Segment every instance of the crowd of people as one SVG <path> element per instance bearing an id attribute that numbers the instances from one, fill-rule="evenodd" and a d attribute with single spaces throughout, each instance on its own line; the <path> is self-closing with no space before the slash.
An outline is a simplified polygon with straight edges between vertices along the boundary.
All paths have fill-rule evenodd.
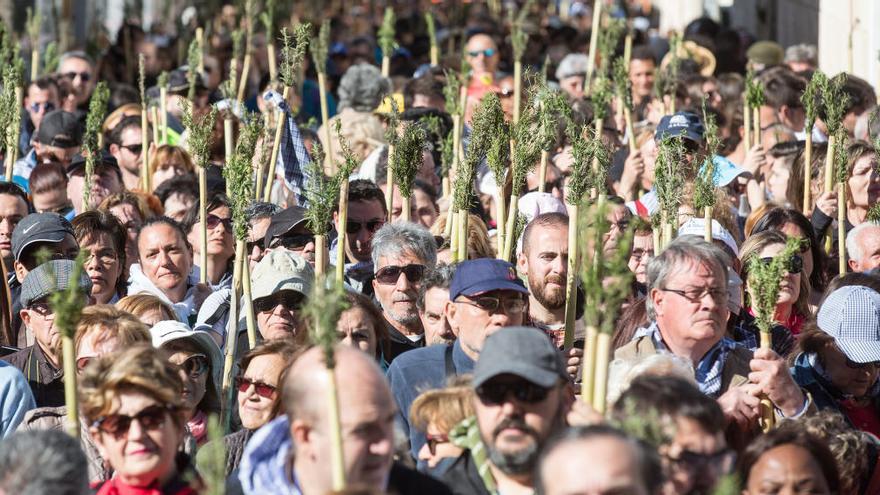
<path id="1" fill-rule="evenodd" d="M 615 101 L 599 111 L 591 94 L 591 2 L 573 2 L 563 14 L 554 2 L 524 2 L 523 106 L 534 86 L 543 86 L 563 97 L 571 117 L 558 125 L 592 125 L 595 114 L 607 115 L 596 133 L 610 153 L 601 245 L 589 247 L 601 258 L 623 253 L 630 282 L 620 307 L 585 308 L 594 298 L 582 282 L 568 295 L 570 233 L 583 219 L 569 217 L 568 197 L 581 154 L 562 127 L 543 165 L 532 164 L 522 191 L 501 188 L 483 157 L 476 170 L 462 261 L 450 243 L 451 181 L 441 144 L 454 128 L 445 91 L 464 65 L 463 154 L 469 153 L 472 118 L 486 97 L 497 96 L 507 121 L 518 115 L 510 23 L 496 2 L 454 2 L 456 8 L 433 7 L 440 61 L 430 65 L 431 37 L 420 2 L 396 5 L 395 47 L 385 77 L 378 40 L 383 11 L 361 2 L 328 14 L 331 42 L 321 77 L 328 90 L 323 103 L 314 62 L 304 59 L 301 80 L 288 94 L 271 74 L 266 46 L 278 36 L 257 31 L 250 40 L 242 103 L 229 101 L 220 84 L 228 78 L 239 27 L 258 23 L 232 4 L 174 29 L 125 21 L 114 43 L 98 53 L 72 50 L 62 53 L 55 70 L 25 83 L 17 162 L 5 149 L 12 182 L 0 182 L 0 246 L 5 286 L 0 292 L 0 494 L 115 494 L 277 493 L 524 494 L 880 494 L 880 221 L 872 210 L 880 201 L 880 122 L 874 86 L 851 74 L 841 75 L 844 187 L 826 188 L 827 113 L 810 122 L 803 93 L 819 68 L 815 45 L 781 46 L 705 17 L 684 28 L 675 72 L 669 72 L 670 34 L 657 32 L 661 13 L 648 1 L 603 1 L 606 16 L 626 19 L 632 44 L 626 68 L 633 104 L 631 129 Z M 219 105 L 238 127 L 248 109 L 283 127 L 274 176 L 265 177 L 270 201 L 248 200 L 245 262 L 251 299 L 238 297 L 233 210 L 240 198 L 227 197 L 223 119 L 217 119 L 210 145 L 204 218 L 185 110 L 201 116 Z M 658 246 L 658 152 L 668 136 L 684 145 L 683 170 L 698 156 L 713 161 L 716 200 L 709 223 L 694 202 L 694 175 L 684 184 L 674 240 Z M 328 284 L 314 265 L 344 259 L 345 307 L 336 322 L 334 384 L 328 380 L 325 351 L 312 343 L 307 308 L 318 284 Z M 318 143 L 325 151 L 323 169 L 329 176 L 350 153 L 359 162 L 347 185 L 347 212 L 333 211 L 328 245 L 317 241 L 306 197 Z M 581 399 L 582 365 L 596 356 L 585 335 L 589 308 L 615 320 L 604 413 Z M 423 127 L 429 138 L 408 201 L 389 179 L 389 122 Z M 79 287 L 85 306 L 73 333 L 74 377 L 67 377 L 53 294 Z M 758 305 L 762 289 L 749 271 L 785 256 L 768 345 L 762 345 Z M 98 80 L 111 88 L 97 153 L 85 156 L 86 117 Z M 167 98 L 167 113 L 144 128 L 132 54 L 143 54 L 147 99 Z M 507 260 L 496 239 L 511 192 L 523 225 Z M 762 85 L 759 127 L 746 139 L 746 70 Z M 202 72 L 187 66 L 185 49 L 196 27 L 206 27 Z M 79 425 L 71 425 L 65 385 L 75 378 Z M 708 117 L 716 124 L 720 147 L 707 157 Z M 224 397 L 224 354 L 233 360 L 231 393 Z M 231 419 L 219 435 L 212 425 L 222 412 Z M 249 342 L 247 311 L 253 310 L 256 342 Z M 336 393 L 339 430 L 327 405 Z M 569 296 L 577 322 L 565 324 Z M 342 458 L 332 449 L 334 435 L 341 436 Z M 265 147 L 253 157 L 256 178 Z M 624 38 L 611 53 L 623 57 Z M 656 90 L 660 77 L 671 91 Z M 195 96 L 187 94 L 195 72 Z"/>

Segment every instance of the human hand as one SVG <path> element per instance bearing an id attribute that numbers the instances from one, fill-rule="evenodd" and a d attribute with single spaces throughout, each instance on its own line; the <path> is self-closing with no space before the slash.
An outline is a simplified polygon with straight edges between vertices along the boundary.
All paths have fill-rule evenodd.
<path id="1" fill-rule="evenodd" d="M 766 154 L 761 144 L 756 144 L 746 152 L 742 167 L 749 172 L 758 180 L 760 170 L 766 163 Z"/>
<path id="2" fill-rule="evenodd" d="M 759 416 L 759 408 L 760 400 L 755 391 L 759 389 L 756 385 L 749 383 L 743 385 L 730 388 L 716 400 L 721 408 L 727 421 L 736 423 L 741 429 L 746 430 L 750 429 Z"/>
<path id="3" fill-rule="evenodd" d="M 582 363 L 583 353 L 583 349 L 574 347 L 565 353 L 566 358 L 566 371 L 571 377 L 573 381 L 576 381 L 579 376 L 579 370 Z"/>
<path id="4" fill-rule="evenodd" d="M 748 377 L 750 382 L 758 386 L 759 390 L 756 395 L 766 395 L 775 406 L 787 417 L 795 416 L 801 411 L 805 402 L 805 395 L 792 377 L 788 367 L 783 359 L 771 349 L 757 349 L 750 363 L 751 372 Z"/>
<path id="5" fill-rule="evenodd" d="M 822 213 L 831 218 L 836 218 L 838 209 L 837 191 L 833 190 L 828 192 L 823 192 L 816 200 L 816 206 Z"/>

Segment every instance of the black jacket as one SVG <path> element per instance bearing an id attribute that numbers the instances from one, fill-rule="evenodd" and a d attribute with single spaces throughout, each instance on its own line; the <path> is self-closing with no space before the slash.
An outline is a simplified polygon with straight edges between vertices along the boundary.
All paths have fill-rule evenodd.
<path id="1" fill-rule="evenodd" d="M 442 474 L 441 479 L 452 491 L 456 495 L 491 495 L 485 486 L 477 470 L 476 464 L 472 460 L 470 456 L 470 451 L 465 450 L 446 471 Z"/>

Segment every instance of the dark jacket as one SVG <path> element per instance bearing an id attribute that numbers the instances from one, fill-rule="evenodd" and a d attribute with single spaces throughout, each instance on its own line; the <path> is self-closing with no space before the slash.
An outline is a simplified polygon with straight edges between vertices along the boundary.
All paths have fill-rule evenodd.
<path id="1" fill-rule="evenodd" d="M 238 466 L 245 447 L 253 432 L 247 429 L 243 429 L 234 433 L 227 435 L 222 438 L 226 462 L 225 476 L 229 476 Z M 196 455 L 196 465 L 200 472 L 204 472 L 203 466 L 209 462 L 210 454 L 217 446 L 213 440 L 202 446 L 198 451 Z"/>
<path id="2" fill-rule="evenodd" d="M 757 326 L 755 317 L 750 314 L 744 307 L 738 316 L 731 335 L 734 341 L 742 344 L 749 349 L 753 351 L 760 347 L 760 332 Z M 772 350 L 785 359 L 794 350 L 795 339 L 790 330 L 783 325 L 773 324 L 770 331 L 771 337 L 771 346 Z"/>
<path id="3" fill-rule="evenodd" d="M 413 341 L 393 327 L 390 323 L 386 321 L 386 326 L 389 342 L 389 355 L 385 357 L 387 362 L 390 363 L 400 355 L 408 351 L 424 347 L 425 342 L 423 334 L 419 341 Z"/>
<path id="4" fill-rule="evenodd" d="M 491 495 L 485 486 L 477 470 L 476 464 L 472 461 L 469 450 L 465 450 L 441 477 L 441 479 L 451 490 L 454 495 Z"/>
<path id="5" fill-rule="evenodd" d="M 63 370 L 54 367 L 42 351 L 39 345 L 35 344 L 1 358 L 19 369 L 26 378 L 34 396 L 37 407 L 57 407 L 65 405 L 63 374 Z"/>

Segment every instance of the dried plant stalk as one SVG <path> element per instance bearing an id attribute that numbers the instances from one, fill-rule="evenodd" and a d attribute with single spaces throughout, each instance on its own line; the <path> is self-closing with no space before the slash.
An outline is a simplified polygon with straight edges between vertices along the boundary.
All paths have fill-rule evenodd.
<path id="1" fill-rule="evenodd" d="M 395 24 L 396 20 L 393 8 L 389 6 L 385 10 L 382 24 L 377 33 L 379 45 L 382 51 L 382 58 L 381 73 L 383 77 L 389 77 L 390 73 L 390 61 L 395 49 L 397 48 L 397 44 L 395 40 Z"/>
<path id="2" fill-rule="evenodd" d="M 90 101 L 85 130 L 83 137 L 82 150 L 85 161 L 85 167 L 82 206 L 84 211 L 90 210 L 90 194 L 92 177 L 94 173 L 96 160 L 101 155 L 101 147 L 99 139 L 107 108 L 110 92 L 106 83 L 102 80 L 96 86 Z"/>
<path id="3" fill-rule="evenodd" d="M 811 182 L 811 175 L 812 153 L 813 149 L 812 134 L 813 128 L 818 115 L 821 92 L 825 84 L 825 75 L 821 71 L 816 70 L 807 85 L 804 92 L 800 98 L 805 110 L 805 122 L 804 126 L 806 137 L 804 156 L 805 169 L 804 178 L 804 190 L 803 213 L 809 218 L 812 212 L 812 204 L 811 195 L 812 191 Z"/>

